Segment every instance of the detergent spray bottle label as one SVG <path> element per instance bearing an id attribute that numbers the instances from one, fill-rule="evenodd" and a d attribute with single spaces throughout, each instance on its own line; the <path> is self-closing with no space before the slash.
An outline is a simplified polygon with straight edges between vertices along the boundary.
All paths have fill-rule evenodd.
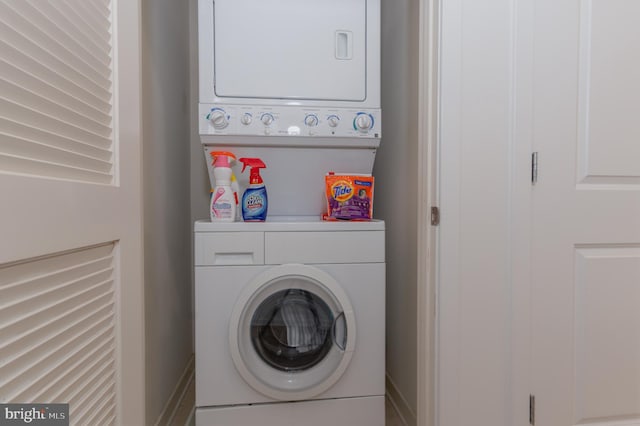
<path id="1" fill-rule="evenodd" d="M 250 185 L 245 191 L 242 198 L 242 215 L 244 221 L 265 221 L 267 215 L 268 201 L 266 188 L 260 175 L 260 169 L 267 167 L 259 158 L 239 158 L 243 165 L 242 173 L 248 165 L 251 168 L 250 173 Z"/>
<path id="2" fill-rule="evenodd" d="M 235 202 L 231 190 L 224 187 L 218 187 L 212 192 L 211 209 L 211 217 L 212 221 L 225 220 L 231 221 L 235 216 Z"/>
<path id="3" fill-rule="evenodd" d="M 266 219 L 267 207 L 267 192 L 264 186 L 261 188 L 248 188 L 243 195 L 242 208 L 243 219 L 246 221 L 256 220 L 254 221 L 263 221 Z"/>

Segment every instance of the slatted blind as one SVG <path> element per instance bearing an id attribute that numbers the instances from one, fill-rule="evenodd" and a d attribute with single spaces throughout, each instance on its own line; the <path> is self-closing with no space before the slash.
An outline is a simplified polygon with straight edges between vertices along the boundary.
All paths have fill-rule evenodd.
<path id="1" fill-rule="evenodd" d="M 116 314 L 114 276 L 114 244 L 109 244 L 0 267 L 0 373 L 0 402 L 32 403 L 70 403 L 70 423 L 93 425 L 113 424 L 115 420 L 116 399 L 115 318 Z"/>
<path id="2" fill-rule="evenodd" d="M 111 33 L 112 14 L 110 0 L 0 0 L 0 173 L 12 173 L 101 184 L 113 184 L 114 175 L 112 38 Z"/>

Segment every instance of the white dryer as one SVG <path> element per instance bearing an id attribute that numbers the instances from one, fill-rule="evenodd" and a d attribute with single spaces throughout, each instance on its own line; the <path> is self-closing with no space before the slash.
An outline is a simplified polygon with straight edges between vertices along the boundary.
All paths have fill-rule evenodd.
<path id="1" fill-rule="evenodd" d="M 263 223 L 227 223 L 195 222 L 196 424 L 213 426 L 259 425 L 270 426 L 302 425 L 309 426 L 384 426 L 385 265 L 384 260 L 384 222 L 324 222 L 317 218 L 276 218 Z"/>

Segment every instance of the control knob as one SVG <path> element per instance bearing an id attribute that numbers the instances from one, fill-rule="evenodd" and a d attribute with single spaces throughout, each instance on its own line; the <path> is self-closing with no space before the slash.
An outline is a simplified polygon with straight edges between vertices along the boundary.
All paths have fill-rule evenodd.
<path id="1" fill-rule="evenodd" d="M 219 129 L 218 130 L 226 128 L 229 124 L 228 118 L 224 110 L 220 109 L 214 109 L 209 113 L 207 117 L 210 121 L 215 129 Z"/>
<path id="2" fill-rule="evenodd" d="M 335 115 L 332 115 L 327 118 L 328 125 L 332 128 L 333 128 L 337 127 L 340 121 L 340 119 L 339 117 Z"/>
<path id="3" fill-rule="evenodd" d="M 307 125 L 309 127 L 313 127 L 318 125 L 318 119 L 316 115 L 312 114 L 307 114 L 304 120 L 306 126 Z"/>
<path id="4" fill-rule="evenodd" d="M 251 124 L 252 120 L 252 115 L 249 113 L 244 113 L 240 119 L 241 124 L 246 125 L 244 126 Z"/>
<path id="5" fill-rule="evenodd" d="M 271 125 L 274 121 L 275 120 L 272 114 L 268 113 L 266 113 L 261 116 L 261 120 L 264 125 L 267 126 Z"/>
<path id="6" fill-rule="evenodd" d="M 362 133 L 366 133 L 372 129 L 374 122 L 373 118 L 369 113 L 358 113 L 354 119 L 354 129 Z"/>

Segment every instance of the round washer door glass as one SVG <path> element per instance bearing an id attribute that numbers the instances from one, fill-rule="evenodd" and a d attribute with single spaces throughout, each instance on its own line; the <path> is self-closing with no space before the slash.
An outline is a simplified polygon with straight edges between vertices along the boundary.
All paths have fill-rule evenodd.
<path id="1" fill-rule="evenodd" d="M 335 324 L 345 332 L 341 333 L 346 337 L 343 320 L 339 325 L 332 310 L 322 298 L 312 292 L 298 288 L 289 288 L 275 293 L 267 297 L 256 309 L 251 320 L 251 337 L 254 349 L 265 362 L 274 368 L 284 371 L 299 371 L 311 368 L 323 360 L 334 343 L 332 333 Z M 335 343 L 344 347 L 343 341 Z"/>
<path id="2" fill-rule="evenodd" d="M 355 322 L 350 302 L 345 292 L 331 276 L 316 268 L 305 265 L 281 265 L 270 269 L 257 277 L 245 290 L 235 306 L 230 323 L 230 347 L 234 364 L 247 383 L 264 395 L 277 399 L 288 400 L 305 399 L 319 394 L 334 384 L 346 369 L 355 346 Z"/>

